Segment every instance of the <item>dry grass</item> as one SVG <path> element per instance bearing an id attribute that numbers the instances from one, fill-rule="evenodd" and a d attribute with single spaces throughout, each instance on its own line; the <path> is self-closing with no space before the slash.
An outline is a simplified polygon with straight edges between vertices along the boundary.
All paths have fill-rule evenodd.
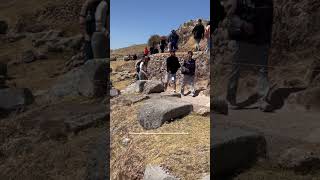
<path id="1" fill-rule="evenodd" d="M 113 85 L 116 89 L 123 90 L 124 89 L 132 83 L 132 80 L 130 79 L 127 80 L 115 82 L 114 81 Z"/>
<path id="2" fill-rule="evenodd" d="M 139 105 L 135 105 L 130 107 L 113 107 L 111 115 L 111 130 L 112 134 L 111 157 L 111 179 L 115 179 L 119 177 L 120 174 L 125 174 L 132 179 L 141 178 L 144 169 L 147 164 L 161 165 L 163 166 L 175 175 L 183 179 L 199 179 L 203 173 L 209 172 L 210 160 L 210 135 L 209 131 L 210 125 L 209 117 L 202 117 L 194 115 L 190 115 L 180 120 L 177 120 L 169 124 L 165 124 L 160 128 L 156 130 L 145 131 L 139 124 L 136 116 Z M 148 132 L 152 133 L 179 132 L 190 133 L 187 135 L 129 135 L 130 132 Z M 121 143 L 123 138 L 129 138 L 131 141 L 128 147 L 124 147 Z"/>
<path id="3" fill-rule="evenodd" d="M 27 144 L 33 149 L 32 152 L 14 157 L 11 157 L 4 162 L 0 167 L 1 171 L 1 177 L 5 179 L 28 179 L 59 179 L 63 180 L 72 179 L 85 179 L 87 170 L 88 150 L 91 148 L 90 145 L 93 142 L 103 134 L 103 128 L 94 128 L 83 132 L 77 136 L 70 138 L 68 142 L 65 143 L 57 141 L 48 141 L 41 143 Z"/>

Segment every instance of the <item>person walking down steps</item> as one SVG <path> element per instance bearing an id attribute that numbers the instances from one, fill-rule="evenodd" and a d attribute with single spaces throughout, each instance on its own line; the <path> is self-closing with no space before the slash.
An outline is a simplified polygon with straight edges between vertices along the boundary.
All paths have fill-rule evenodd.
<path id="1" fill-rule="evenodd" d="M 170 53 L 170 57 L 168 57 L 166 61 L 167 71 L 166 80 L 164 86 L 165 86 L 165 90 L 167 90 L 167 87 L 170 81 L 172 81 L 173 85 L 174 93 L 176 92 L 176 73 L 181 66 L 178 59 L 175 54 L 175 50 L 171 50 Z"/>
<path id="2" fill-rule="evenodd" d="M 174 50 L 174 51 L 178 50 L 179 35 L 177 34 L 175 30 L 172 30 L 171 33 L 168 38 L 169 46 L 169 51 Z"/>
<path id="3" fill-rule="evenodd" d="M 199 18 L 198 23 L 194 28 L 192 31 L 193 36 L 196 42 L 196 48 L 195 46 L 196 51 L 200 51 L 200 43 L 201 41 L 204 37 L 205 29 L 201 19 L 200 20 Z"/>
<path id="4" fill-rule="evenodd" d="M 183 77 L 181 85 L 181 89 L 180 93 L 183 97 L 185 95 L 184 93 L 184 89 L 186 85 L 190 85 L 191 87 L 191 94 L 189 94 L 193 97 L 195 97 L 195 75 L 196 63 L 194 59 L 193 58 L 193 53 L 194 52 L 190 51 L 188 53 L 188 60 L 184 61 L 184 62 L 181 68 L 181 72 L 183 75 Z"/>

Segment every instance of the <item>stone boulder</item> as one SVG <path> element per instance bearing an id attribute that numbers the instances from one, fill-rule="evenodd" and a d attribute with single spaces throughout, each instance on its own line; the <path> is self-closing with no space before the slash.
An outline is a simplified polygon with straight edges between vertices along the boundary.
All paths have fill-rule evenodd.
<path id="1" fill-rule="evenodd" d="M 120 95 L 120 91 L 117 89 L 114 88 L 110 89 L 110 96 L 111 98 L 116 97 Z"/>
<path id="2" fill-rule="evenodd" d="M 140 124 L 143 128 L 148 130 L 151 129 L 155 129 L 160 127 L 167 121 L 169 121 L 186 116 L 187 115 L 191 112 L 192 112 L 193 108 L 192 104 L 187 103 L 183 102 L 179 102 L 166 99 L 152 99 L 148 101 L 140 108 L 140 109 L 138 113 L 138 119 Z"/>
<path id="3" fill-rule="evenodd" d="M 25 88 L 24 89 L 12 88 L 7 88 L 3 89 L 0 89 L 0 109 L 2 109 L 8 111 L 14 110 L 21 107 L 32 104 L 34 102 L 34 98 L 30 90 Z"/>
<path id="4" fill-rule="evenodd" d="M 222 127 L 216 126 L 211 131 L 211 153 L 211 158 L 214 163 L 211 170 L 215 177 L 224 177 L 222 176 L 233 174 L 242 169 L 248 168 L 260 158 L 266 158 L 266 141 L 263 135 L 256 132 L 244 130 L 239 128 Z"/>
<path id="5" fill-rule="evenodd" d="M 164 87 L 161 81 L 145 80 L 139 80 L 130 85 L 124 90 L 121 92 L 124 94 L 145 93 L 143 94 L 159 93 L 164 92 Z"/>
<path id="6" fill-rule="evenodd" d="M 296 171 L 294 172 L 305 174 L 313 171 L 315 172 L 320 170 L 320 156 L 306 149 L 298 148 L 290 148 L 285 151 L 280 157 L 278 161 L 278 164 L 283 168 L 284 168 Z"/>
<path id="7" fill-rule="evenodd" d="M 154 166 L 148 165 L 145 170 L 143 180 L 179 180 L 179 179 L 173 176 L 168 174 L 162 167 L 158 166 Z"/>
<path id="8" fill-rule="evenodd" d="M 8 25 L 7 22 L 3 21 L 0 21 L 0 34 L 6 34 L 8 29 Z"/>
<path id="9" fill-rule="evenodd" d="M 158 93 L 164 92 L 164 87 L 161 81 L 154 81 L 148 80 L 144 85 L 144 89 L 143 91 L 145 94 Z"/>
<path id="10" fill-rule="evenodd" d="M 150 97 L 146 95 L 142 94 L 137 94 L 132 95 L 121 95 L 117 97 L 113 98 L 112 98 L 110 102 L 111 106 L 116 105 L 125 106 L 129 106 L 136 103 L 149 99 L 150 99 Z"/>
<path id="11" fill-rule="evenodd" d="M 83 66 L 77 68 L 72 70 L 60 77 L 56 83 L 49 92 L 50 95 L 56 97 L 74 96 L 97 97 L 101 97 L 105 96 L 108 92 L 107 83 L 109 73 L 108 70 L 109 67 L 107 59 L 95 59 L 86 62 Z"/>

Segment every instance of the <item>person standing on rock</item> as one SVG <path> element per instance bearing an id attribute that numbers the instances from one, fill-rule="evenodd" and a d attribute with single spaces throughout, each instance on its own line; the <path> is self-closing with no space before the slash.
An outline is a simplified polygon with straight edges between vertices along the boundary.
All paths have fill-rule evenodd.
<path id="1" fill-rule="evenodd" d="M 80 30 L 83 36 L 85 41 L 84 44 L 84 60 L 86 61 L 90 59 L 93 59 L 93 52 L 92 48 L 91 41 L 92 36 L 96 29 L 96 25 L 95 14 L 97 6 L 100 4 L 101 0 L 86 0 L 83 5 L 81 9 L 79 21 L 80 25 Z"/>
<path id="2" fill-rule="evenodd" d="M 109 37 L 109 28 L 108 26 L 109 22 L 109 18 L 108 13 L 109 15 L 109 9 L 108 5 L 107 0 L 102 0 L 99 4 L 96 9 L 95 17 L 96 23 L 96 29 L 92 36 L 91 44 L 92 46 L 94 58 L 107 58 L 109 55 L 109 45 L 108 41 Z"/>
<path id="3" fill-rule="evenodd" d="M 195 75 L 196 63 L 194 59 L 193 58 L 193 53 L 194 52 L 190 51 L 188 53 L 188 60 L 184 61 L 184 62 L 181 68 L 181 72 L 183 75 L 183 77 L 181 85 L 181 89 L 180 93 L 183 97 L 184 95 L 184 89 L 186 85 L 190 85 L 192 89 L 191 90 L 191 94 L 189 94 L 193 97 L 195 97 L 195 86 L 194 88 L 195 82 Z"/>
<path id="4" fill-rule="evenodd" d="M 270 48 L 273 18 L 273 4 L 272 0 L 251 1 L 247 0 L 223 0 L 221 2 L 226 12 L 226 18 L 229 36 L 231 40 L 235 40 L 237 44 L 236 52 L 233 59 L 231 76 L 229 80 L 227 94 L 227 100 L 231 106 L 238 108 L 242 108 L 249 105 L 245 103 L 238 103 L 236 100 L 236 96 L 240 74 L 240 66 L 247 64 L 252 64 L 259 68 L 259 76 L 258 91 L 256 99 L 260 101 L 260 109 L 263 110 L 270 105 L 264 100 L 269 90 L 268 73 L 268 52 Z"/>
<path id="5" fill-rule="evenodd" d="M 205 29 L 202 23 L 202 20 L 200 19 L 199 18 L 198 23 L 194 28 L 192 31 L 193 36 L 196 42 L 196 51 L 199 51 L 200 49 L 200 45 L 201 39 L 205 38 L 204 37 Z"/>
<path id="6" fill-rule="evenodd" d="M 173 84 L 174 94 L 176 91 L 176 73 L 181 66 L 178 59 L 175 54 L 175 50 L 170 49 L 170 57 L 168 57 L 166 61 L 167 71 L 166 79 L 165 84 L 165 90 L 166 90 L 168 85 L 171 80 Z"/>
<path id="7" fill-rule="evenodd" d="M 168 38 L 169 46 L 169 51 L 174 50 L 174 51 L 178 50 L 179 35 L 177 34 L 175 30 L 172 30 L 171 33 Z"/>
<path id="8" fill-rule="evenodd" d="M 164 51 L 167 45 L 166 38 L 167 37 L 162 37 L 160 43 L 161 54 L 162 53 L 164 53 Z"/>

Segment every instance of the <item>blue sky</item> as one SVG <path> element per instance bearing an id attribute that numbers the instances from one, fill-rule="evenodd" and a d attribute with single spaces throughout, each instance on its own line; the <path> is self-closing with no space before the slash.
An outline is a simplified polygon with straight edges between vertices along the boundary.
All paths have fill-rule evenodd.
<path id="1" fill-rule="evenodd" d="M 210 15 L 210 0 L 160 0 L 156 1 L 150 0 L 110 0 L 110 7 L 111 5 L 110 15 L 111 49 L 115 49 L 132 45 L 146 43 L 149 37 L 154 34 L 167 35 L 172 29 L 176 29 L 183 23 L 192 19 L 202 18 L 209 19 Z"/>

